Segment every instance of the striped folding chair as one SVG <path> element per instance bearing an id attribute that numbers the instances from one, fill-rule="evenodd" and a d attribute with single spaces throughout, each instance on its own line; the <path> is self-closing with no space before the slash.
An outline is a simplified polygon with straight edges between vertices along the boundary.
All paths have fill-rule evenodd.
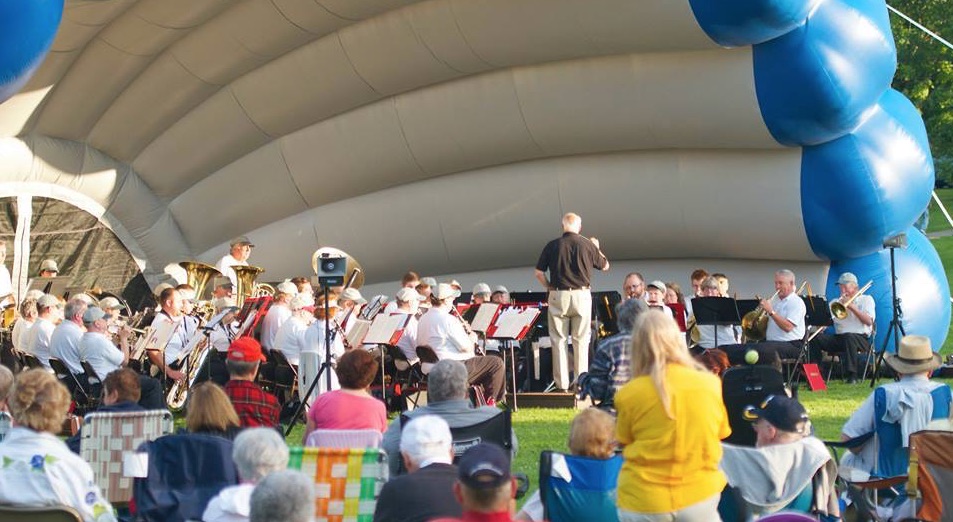
<path id="1" fill-rule="evenodd" d="M 316 486 L 316 522 L 371 522 L 381 489 L 388 478 L 388 467 L 384 450 L 378 448 L 352 449 L 340 448 L 292 447 L 290 451 L 289 468 L 298 470 L 314 478 Z"/>
<path id="2" fill-rule="evenodd" d="M 377 448 L 381 446 L 382 440 L 382 432 L 372 429 L 349 430 L 327 429 L 316 429 L 309 434 L 305 444 L 306 447 L 343 448 Z"/>
<path id="3" fill-rule="evenodd" d="M 85 415 L 80 437 L 80 455 L 90 464 L 98 485 L 108 500 L 114 504 L 128 503 L 132 497 L 133 477 L 123 476 L 123 454 L 132 453 L 143 443 L 174 432 L 172 413 L 166 410 L 148 410 L 136 412 L 93 412 Z"/>

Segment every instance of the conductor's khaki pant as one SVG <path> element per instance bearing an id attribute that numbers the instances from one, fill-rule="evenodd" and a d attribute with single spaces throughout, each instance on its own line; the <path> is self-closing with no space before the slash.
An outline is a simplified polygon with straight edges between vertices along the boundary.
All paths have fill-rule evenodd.
<path id="1" fill-rule="evenodd" d="M 575 290 L 551 290 L 548 297 L 549 311 L 549 333 L 552 343 L 553 365 L 553 377 L 557 388 L 568 389 L 572 382 L 569 378 L 568 359 L 568 339 L 572 337 L 573 353 L 573 371 L 575 380 L 583 372 L 588 371 L 589 361 L 589 346 L 591 334 L 591 320 L 592 300 L 589 288 Z"/>

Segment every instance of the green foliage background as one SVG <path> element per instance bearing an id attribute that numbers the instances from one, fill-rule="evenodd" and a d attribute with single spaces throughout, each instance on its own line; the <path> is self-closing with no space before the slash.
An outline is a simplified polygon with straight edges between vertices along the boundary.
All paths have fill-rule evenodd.
<path id="1" fill-rule="evenodd" d="M 953 186 L 953 93 L 953 51 L 898 16 L 891 12 L 891 23 L 898 54 L 898 67 L 892 86 L 907 96 L 921 112 L 929 137 L 936 168 L 937 185 L 943 187 Z M 947 40 L 953 40 L 953 0 L 889 0 L 889 4 Z"/>

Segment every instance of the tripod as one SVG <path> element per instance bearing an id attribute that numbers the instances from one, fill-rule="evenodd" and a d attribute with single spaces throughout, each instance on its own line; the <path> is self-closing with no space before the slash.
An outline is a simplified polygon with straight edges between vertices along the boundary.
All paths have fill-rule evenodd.
<path id="1" fill-rule="evenodd" d="M 292 430 L 298 418 L 306 405 L 308 400 L 320 381 L 322 375 L 324 375 L 326 380 L 327 390 L 331 390 L 332 383 L 331 378 L 332 367 L 331 362 L 331 348 L 332 338 L 330 324 L 331 320 L 329 310 L 329 284 L 322 284 L 322 289 L 324 298 L 325 334 L 325 356 L 320 366 L 316 375 L 305 394 L 300 398 L 300 402 L 292 418 L 284 435 L 287 438 Z"/>
<path id="2" fill-rule="evenodd" d="M 901 300 L 897 296 L 897 288 L 896 290 L 897 279 L 895 265 L 895 252 L 896 246 L 891 245 L 889 248 L 890 252 L 890 259 L 892 302 L 892 318 L 882 345 L 880 349 L 875 355 L 876 359 L 873 372 L 871 378 L 870 387 L 874 388 L 878 379 L 880 370 L 884 359 L 888 344 L 893 336 L 893 342 L 896 354 L 899 349 L 900 336 L 906 335 L 901 320 L 903 313 L 901 307 Z"/>

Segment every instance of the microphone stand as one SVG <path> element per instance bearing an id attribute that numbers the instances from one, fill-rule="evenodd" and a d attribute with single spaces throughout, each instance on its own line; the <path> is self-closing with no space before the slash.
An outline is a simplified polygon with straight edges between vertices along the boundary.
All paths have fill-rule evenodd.
<path id="1" fill-rule="evenodd" d="M 897 279 L 895 265 L 895 254 L 896 246 L 892 245 L 889 247 L 890 253 L 890 258 L 892 301 L 892 318 L 882 345 L 879 351 L 875 355 L 875 362 L 870 384 L 870 388 L 874 388 L 879 377 L 879 373 L 883 364 L 887 347 L 892 334 L 895 353 L 899 352 L 900 337 L 906 335 L 904 328 L 901 321 L 903 314 L 901 307 L 901 301 L 897 294 Z"/>

